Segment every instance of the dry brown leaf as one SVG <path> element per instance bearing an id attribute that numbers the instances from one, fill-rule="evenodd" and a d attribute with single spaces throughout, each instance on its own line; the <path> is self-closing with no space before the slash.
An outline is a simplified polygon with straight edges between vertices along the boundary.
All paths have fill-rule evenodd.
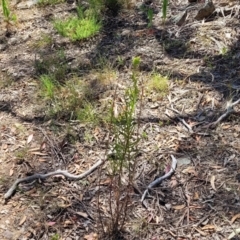
<path id="1" fill-rule="evenodd" d="M 47 153 L 37 152 L 31 152 L 31 154 L 36 155 L 43 156 L 47 156 L 48 154 Z"/>
<path id="2" fill-rule="evenodd" d="M 187 174 L 194 174 L 192 175 L 197 176 L 197 172 L 196 172 L 194 167 L 192 166 L 190 166 L 188 167 L 182 171 L 182 173 Z"/>
<path id="3" fill-rule="evenodd" d="M 157 225 L 158 223 L 159 225 L 159 223 L 161 220 L 162 219 L 158 216 L 157 215 L 155 221 Z"/>
<path id="4" fill-rule="evenodd" d="M 199 200 L 199 193 L 198 192 L 194 192 L 193 200 Z"/>
<path id="5" fill-rule="evenodd" d="M 114 104 L 113 109 L 113 113 L 115 118 L 117 118 L 119 114 L 118 108 L 117 104 Z"/>
<path id="6" fill-rule="evenodd" d="M 92 135 L 94 135 L 97 140 L 98 138 L 99 133 L 100 135 L 100 128 L 98 127 L 97 126 L 94 130 L 94 134 Z"/>
<path id="7" fill-rule="evenodd" d="M 100 182 L 100 185 L 105 185 L 103 186 L 110 185 L 111 181 L 112 182 L 111 178 L 107 178 L 103 180 Z"/>
<path id="8" fill-rule="evenodd" d="M 171 207 L 176 210 L 180 210 L 186 207 L 185 206 L 183 203 L 183 205 L 179 205 L 173 206 Z"/>
<path id="9" fill-rule="evenodd" d="M 27 140 L 27 144 L 28 144 L 32 141 L 33 137 L 33 134 L 32 134 L 28 136 Z"/>
<path id="10" fill-rule="evenodd" d="M 176 179 L 172 179 L 170 182 L 170 187 L 173 188 L 177 186 L 178 186 L 178 181 Z"/>
<path id="11" fill-rule="evenodd" d="M 214 230 L 217 228 L 213 225 L 210 224 L 206 225 L 205 226 L 200 229 L 202 230 Z"/>
<path id="12" fill-rule="evenodd" d="M 215 186 L 215 179 L 216 179 L 214 175 L 212 177 L 211 175 L 211 179 L 210 182 L 213 189 L 213 190 L 217 191 L 216 187 Z"/>
<path id="13" fill-rule="evenodd" d="M 199 229 L 195 228 L 194 229 L 203 236 L 206 236 L 208 234 L 204 232 Z"/>
<path id="14" fill-rule="evenodd" d="M 12 176 L 14 171 L 11 167 L 9 174 L 9 176 Z"/>
<path id="15" fill-rule="evenodd" d="M 58 205 L 59 207 L 64 209 L 65 207 L 65 209 L 71 206 L 73 204 L 64 204 L 66 203 L 59 202 Z"/>
<path id="16" fill-rule="evenodd" d="M 215 169 L 222 169 L 224 167 L 216 165 L 212 165 L 211 167 L 210 165 L 210 168 Z"/>
<path id="17" fill-rule="evenodd" d="M 66 220 L 64 223 L 64 227 L 66 227 L 73 224 L 70 220 Z"/>
<path id="18" fill-rule="evenodd" d="M 86 240 L 98 240 L 98 236 L 97 233 L 90 233 L 89 235 L 85 235 L 84 238 Z"/>
<path id="19" fill-rule="evenodd" d="M 25 214 L 20 221 L 19 223 L 19 227 L 20 226 L 26 221 L 27 217 Z"/>
<path id="20" fill-rule="evenodd" d="M 32 148 L 27 151 L 32 152 L 33 152 L 41 150 L 39 147 L 34 147 L 36 148 Z"/>
<path id="21" fill-rule="evenodd" d="M 48 159 L 40 158 L 37 160 L 40 162 L 46 162 L 47 160 Z"/>
<path id="22" fill-rule="evenodd" d="M 48 222 L 47 224 L 48 226 L 52 226 L 56 224 L 56 222 Z"/>
<path id="23" fill-rule="evenodd" d="M 234 215 L 231 220 L 231 224 L 233 224 L 234 223 L 236 219 L 240 218 L 240 213 L 235 215 Z"/>
<path id="24" fill-rule="evenodd" d="M 87 214 L 83 212 L 76 212 L 76 214 L 84 218 L 88 218 L 88 214 Z"/>
<path id="25" fill-rule="evenodd" d="M 32 197 L 36 197 L 36 198 L 40 196 L 38 193 L 34 193 L 30 194 L 31 196 Z M 29 194 L 29 191 L 28 192 Z"/>
<path id="26" fill-rule="evenodd" d="M 46 144 L 47 143 L 43 142 L 40 147 L 40 150 L 42 150 L 46 149 Z"/>
<path id="27" fill-rule="evenodd" d="M 231 128 L 229 127 L 233 127 L 230 125 L 222 125 L 222 129 L 225 130 Z"/>
<path id="28" fill-rule="evenodd" d="M 6 150 L 8 147 L 8 145 L 7 144 L 3 144 L 2 146 L 2 150 Z"/>

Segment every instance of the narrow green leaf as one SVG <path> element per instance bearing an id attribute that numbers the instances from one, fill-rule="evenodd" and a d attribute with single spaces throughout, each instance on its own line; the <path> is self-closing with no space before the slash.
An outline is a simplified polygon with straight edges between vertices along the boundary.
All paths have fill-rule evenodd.
<path id="1" fill-rule="evenodd" d="M 168 0 L 163 0 L 162 11 L 164 21 L 165 21 L 167 16 L 167 12 Z"/>

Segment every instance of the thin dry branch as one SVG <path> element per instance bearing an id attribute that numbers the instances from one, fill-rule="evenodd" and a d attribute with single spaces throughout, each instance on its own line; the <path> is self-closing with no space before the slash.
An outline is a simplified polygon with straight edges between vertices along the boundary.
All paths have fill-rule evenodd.
<path id="1" fill-rule="evenodd" d="M 101 165 L 104 163 L 104 160 L 100 160 L 96 163 L 86 171 L 83 173 L 79 175 L 75 175 L 70 173 L 66 170 L 58 170 L 44 174 L 35 174 L 25 178 L 17 179 L 4 196 L 4 199 L 7 199 L 11 197 L 16 190 L 17 186 L 21 183 L 38 179 L 43 180 L 49 177 L 57 175 L 61 175 L 71 180 L 79 180 L 86 177 L 87 176 L 94 171 Z"/>
<path id="2" fill-rule="evenodd" d="M 165 175 L 158 178 L 152 182 L 148 185 L 146 190 L 144 192 L 141 199 L 142 204 L 145 206 L 143 203 L 144 199 L 145 199 L 147 194 L 149 190 L 153 188 L 155 186 L 159 184 L 164 180 L 172 175 L 176 168 L 177 164 L 177 159 L 172 155 L 171 154 L 172 162 L 172 163 L 170 171 L 165 174 Z"/>
<path id="3" fill-rule="evenodd" d="M 207 126 L 210 127 L 208 126 L 214 127 L 219 123 L 231 113 L 234 111 L 233 108 L 233 107 L 239 103 L 240 103 L 240 99 L 238 99 L 238 100 L 230 104 L 228 104 L 228 105 L 225 112 L 214 122 L 211 123 Z"/>
<path id="4" fill-rule="evenodd" d="M 191 126 L 188 124 L 186 122 L 183 118 L 181 118 L 178 116 L 176 116 L 176 117 L 187 129 L 190 133 L 194 133 L 194 132 Z M 166 108 L 168 109 L 180 115 L 181 115 L 181 113 L 172 107 L 170 108 Z M 167 116 L 169 117 L 168 114 Z"/>

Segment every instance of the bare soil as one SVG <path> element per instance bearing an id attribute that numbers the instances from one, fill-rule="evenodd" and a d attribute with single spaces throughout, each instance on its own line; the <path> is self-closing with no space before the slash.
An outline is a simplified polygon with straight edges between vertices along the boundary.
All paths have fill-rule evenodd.
<path id="1" fill-rule="evenodd" d="M 119 89 L 119 107 L 122 102 L 121 95 L 129 83 L 132 56 L 141 56 L 140 72 L 143 82 L 153 70 L 169 77 L 169 90 L 165 97 L 155 92 L 143 96 L 142 112 L 140 124 L 140 132 L 145 132 L 147 136 L 140 141 L 140 153 L 138 157 L 138 177 L 135 183 L 137 191 L 133 191 L 128 214 L 124 228 L 123 239 L 218 239 L 240 239 L 240 111 L 239 104 L 234 107 L 234 111 L 212 128 L 208 125 L 215 121 L 224 113 L 226 105 L 240 98 L 240 42 L 239 1 L 213 1 L 218 12 L 205 21 L 196 21 L 191 14 L 181 28 L 171 23 L 171 18 L 180 12 L 179 8 L 187 5 L 187 1 L 175 1 L 169 3 L 167 22 L 163 24 L 161 16 L 161 4 L 157 1 L 148 1 L 144 4 L 154 10 L 153 27 L 147 28 L 147 18 L 139 8 L 140 3 L 136 2 L 133 8 L 121 11 L 117 16 L 106 16 L 103 29 L 100 34 L 88 40 L 73 43 L 57 34 L 53 27 L 52 19 L 61 18 L 75 11 L 76 3 L 63 3 L 42 8 L 34 6 L 30 8 L 24 7 L 24 1 L 15 5 L 14 9 L 19 21 L 6 30 L 6 24 L 1 17 L 0 56 L 0 191 L 2 197 L 16 179 L 36 173 L 44 173 L 59 169 L 65 169 L 76 174 L 82 173 L 105 155 L 107 138 L 109 130 L 105 125 L 94 126 L 76 121 L 69 121 L 70 117 L 64 115 L 50 118 L 46 115 L 49 107 L 39 93 L 39 74 L 36 70 L 36 60 L 50 58 L 60 50 L 64 52 L 70 77 L 72 73 L 82 77 L 91 84 L 95 97 L 91 100 L 99 104 L 99 112 L 105 99 L 113 97 L 116 84 Z M 98 202 L 100 200 L 103 223 L 109 216 L 108 178 L 106 174 L 99 187 L 97 170 L 85 179 L 75 182 L 60 177 L 47 179 L 47 181 L 22 184 L 14 196 L 0 205 L 0 239 L 53 239 L 54 234 L 58 234 L 60 239 L 102 239 L 98 233 Z M 178 165 L 174 175 L 152 190 L 145 201 L 147 208 L 142 207 L 141 195 L 151 181 L 164 174 L 171 164 L 171 154 L 178 158 Z M 100 64 L 99 56 L 116 70 L 117 80 L 102 87 L 93 75 L 92 70 L 98 69 Z M 51 42 L 46 45 L 39 43 L 44 36 L 51 36 Z M 192 132 L 185 126 L 184 121 L 193 128 Z M 107 171 L 107 166 L 103 166 L 103 171 Z M 101 198 L 97 198 L 99 191 Z"/>

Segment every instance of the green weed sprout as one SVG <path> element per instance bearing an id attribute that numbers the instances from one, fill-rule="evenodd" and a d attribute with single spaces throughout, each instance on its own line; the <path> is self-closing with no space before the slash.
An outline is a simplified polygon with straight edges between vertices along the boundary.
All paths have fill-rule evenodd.
<path id="1" fill-rule="evenodd" d="M 148 24 L 148 28 L 152 27 L 153 15 L 153 9 L 149 8 L 147 11 Z"/>
<path id="2" fill-rule="evenodd" d="M 126 91 L 124 97 L 124 108 L 117 116 L 114 112 L 114 101 L 111 110 L 111 129 L 114 141 L 112 147 L 112 153 L 109 157 L 110 169 L 110 175 L 112 179 L 112 188 L 110 191 L 110 204 L 111 220 L 109 230 L 110 230 L 109 234 L 113 240 L 119 234 L 124 224 L 127 212 L 130 191 L 136 171 L 136 155 L 138 152 L 138 144 L 140 140 L 140 137 L 138 133 L 138 125 L 135 120 L 137 103 L 139 98 L 138 77 L 138 69 L 141 61 L 140 57 L 135 57 L 132 61 L 132 77 L 131 75 L 132 82 L 131 86 Z M 122 180 L 123 176 L 127 176 L 127 184 Z M 126 197 L 124 201 L 120 200 L 123 193 Z"/>
<path id="3" fill-rule="evenodd" d="M 10 11 L 6 0 L 2 0 L 2 4 L 3 14 L 5 18 L 5 19 L 9 19 L 10 17 Z"/>
<path id="4" fill-rule="evenodd" d="M 162 12 L 164 23 L 165 21 L 167 16 L 167 12 L 168 0 L 163 0 L 162 8 Z"/>
<path id="5" fill-rule="evenodd" d="M 11 14 L 11 12 L 9 8 L 7 0 L 1 0 L 2 6 L 2 8 L 4 19 L 7 23 L 8 24 L 10 24 L 11 21 L 16 21 L 17 19 L 15 14 Z"/>
<path id="6" fill-rule="evenodd" d="M 146 15 L 148 20 L 148 24 L 147 27 L 150 28 L 152 27 L 153 15 L 153 9 L 152 9 L 149 7 L 142 6 L 141 9 Z"/>

